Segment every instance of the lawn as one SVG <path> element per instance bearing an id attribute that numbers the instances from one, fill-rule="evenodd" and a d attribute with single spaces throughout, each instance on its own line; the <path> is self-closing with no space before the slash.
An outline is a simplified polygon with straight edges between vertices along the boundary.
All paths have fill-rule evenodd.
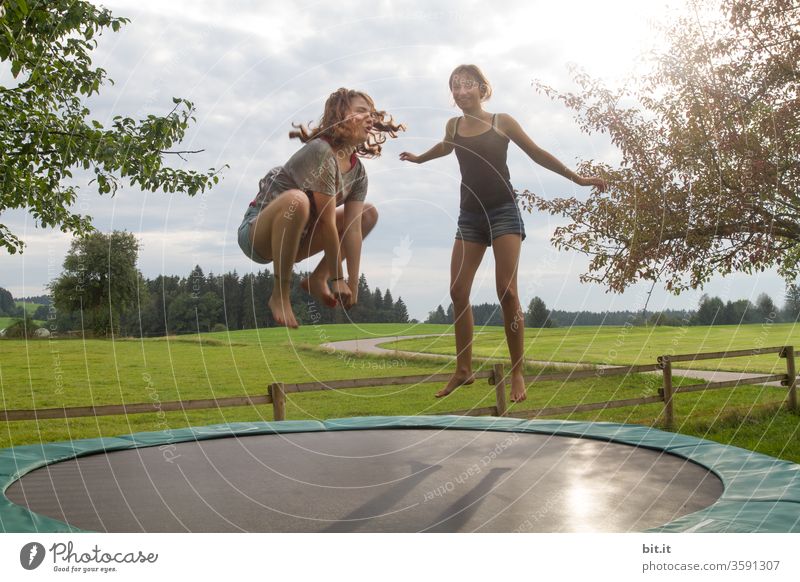
<path id="1" fill-rule="evenodd" d="M 23 301 L 16 301 L 15 303 L 17 307 L 23 307 L 28 315 L 33 315 L 40 306 L 40 304 Z"/>
<path id="2" fill-rule="evenodd" d="M 26 313 L 31 316 L 41 306 L 38 304 L 30 303 L 28 302 L 16 301 L 16 307 L 24 307 Z M 4 329 L 20 319 L 15 317 L 0 317 L 0 330 Z M 34 324 L 44 327 L 46 326 L 46 322 L 41 320 L 34 320 Z"/>
<path id="3" fill-rule="evenodd" d="M 453 369 L 453 362 L 421 357 L 384 357 L 331 353 L 319 349 L 319 343 L 348 339 L 449 332 L 448 325 L 423 325 L 371 324 L 365 325 L 306 326 L 294 331 L 276 328 L 149 339 L 84 340 L 76 339 L 0 340 L 0 406 L 5 409 L 20 409 L 153 402 L 154 413 L 104 417 L 4 423 L 0 430 L 0 447 L 228 422 L 272 420 L 271 406 L 244 407 L 158 414 L 158 402 L 265 393 L 269 383 L 442 373 Z M 676 397 L 676 430 L 799 462 L 798 417 L 773 404 L 785 398 L 785 388 L 741 387 L 702 393 L 681 394 Z M 495 389 L 482 379 L 442 400 L 431 397 L 441 384 L 428 384 L 290 394 L 287 404 L 287 419 L 318 419 L 366 415 L 421 415 L 493 405 Z M 583 356 L 617 352 L 613 364 L 647 360 L 643 353 L 658 353 L 658 348 L 642 347 L 643 338 L 669 346 L 673 336 L 661 330 L 617 329 L 577 328 L 537 331 L 529 330 L 528 343 L 540 359 L 568 360 L 606 362 Z M 540 384 L 531 387 L 528 400 L 518 410 L 655 395 L 661 383 L 657 375 L 638 375 L 625 378 L 596 377 L 580 381 Z M 661 426 L 662 405 L 656 404 L 565 416 L 561 418 L 600 420 Z M 476 352 L 483 356 L 505 356 L 502 330 L 489 329 L 476 340 Z M 452 335 L 438 340 L 416 340 L 399 342 L 405 350 L 411 345 L 442 353 L 452 351 Z M 719 349 L 720 337 L 705 329 L 710 349 Z M 765 345 L 780 344 L 790 335 L 773 335 Z M 531 363 L 526 372 L 537 373 L 543 366 Z M 705 349 L 706 344 L 695 342 L 691 351 Z M 676 378 L 676 385 L 695 381 Z M 621 330 L 625 330 L 624 341 L 617 341 Z M 692 327 L 684 335 L 699 332 Z"/>
<path id="4" fill-rule="evenodd" d="M 703 352 L 717 352 L 787 345 L 800 349 L 800 325 L 788 324 L 725 326 L 646 327 L 604 326 L 539 329 L 526 329 L 525 357 L 530 360 L 626 365 L 654 363 L 659 355 L 689 354 Z M 785 372 L 785 361 L 774 354 L 756 356 L 674 363 L 673 368 L 684 368 L 772 373 Z M 486 327 L 475 338 L 473 353 L 480 357 L 509 358 L 502 328 Z M 413 351 L 455 355 L 454 339 L 446 337 L 427 338 L 394 342 L 384 346 Z"/>

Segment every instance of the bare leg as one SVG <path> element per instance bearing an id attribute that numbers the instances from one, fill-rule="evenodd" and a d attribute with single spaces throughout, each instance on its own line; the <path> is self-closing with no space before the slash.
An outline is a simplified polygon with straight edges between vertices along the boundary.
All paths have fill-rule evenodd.
<path id="1" fill-rule="evenodd" d="M 471 289 L 476 272 L 481 262 L 487 247 L 482 244 L 455 239 L 451 260 L 451 281 L 450 292 L 454 308 L 454 323 L 456 339 L 457 363 L 456 371 L 443 389 L 436 393 L 436 397 L 446 396 L 459 386 L 471 384 L 475 381 L 472 371 L 472 341 L 474 324 L 470 301 Z"/>
<path id="2" fill-rule="evenodd" d="M 526 399 L 526 389 L 523 372 L 524 356 L 524 315 L 520 305 L 517 284 L 517 275 L 521 244 L 521 236 L 514 234 L 508 234 L 494 239 L 493 244 L 496 267 L 496 277 L 497 293 L 502 307 L 505 333 L 512 364 L 511 371 L 511 394 L 510 398 L 512 402 L 520 402 Z"/>
<path id="3" fill-rule="evenodd" d="M 300 243 L 302 231 L 310 216 L 310 204 L 306 194 L 298 190 L 288 190 L 267 205 L 256 218 L 251 229 L 251 241 L 256 252 L 265 259 L 274 260 L 274 269 L 275 283 L 272 295 L 268 302 L 276 324 L 297 329 L 298 324 L 292 310 L 290 300 L 290 286 L 292 270 Z"/>
<path id="4" fill-rule="evenodd" d="M 326 260 L 323 258 L 309 277 L 302 280 L 300 284 L 303 289 L 329 307 L 335 307 L 336 301 L 329 288 L 326 280 L 330 277 Z M 317 235 L 313 226 L 306 238 L 302 239 L 296 260 L 300 261 L 319 252 L 323 249 L 323 243 L 321 237 Z M 373 205 L 365 202 L 361 218 L 361 226 L 362 240 L 374 229 L 378 219 L 378 213 Z M 344 207 L 339 207 L 336 212 L 337 230 L 340 235 L 340 242 L 347 228 L 344 222 Z M 346 254 L 343 259 L 348 260 Z"/>

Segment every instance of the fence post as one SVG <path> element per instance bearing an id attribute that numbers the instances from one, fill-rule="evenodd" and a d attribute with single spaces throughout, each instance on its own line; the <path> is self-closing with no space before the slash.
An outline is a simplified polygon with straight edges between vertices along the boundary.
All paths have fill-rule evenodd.
<path id="1" fill-rule="evenodd" d="M 788 387 L 788 407 L 790 411 L 798 411 L 797 386 L 797 379 L 794 355 L 794 346 L 785 346 L 780 356 L 786 358 L 787 378 L 786 384 Z"/>
<path id="2" fill-rule="evenodd" d="M 671 361 L 668 355 L 658 357 L 658 362 L 663 371 L 663 380 L 662 395 L 664 402 L 664 409 L 665 425 L 671 430 L 674 426 L 674 411 L 673 398 L 672 373 Z"/>
<path id="3" fill-rule="evenodd" d="M 285 393 L 283 383 L 274 383 L 270 385 L 270 392 L 273 402 L 273 415 L 275 421 L 281 421 L 285 420 Z"/>
<path id="4" fill-rule="evenodd" d="M 493 369 L 496 397 L 497 416 L 504 416 L 507 411 L 507 405 L 505 388 L 504 365 L 502 364 L 494 364 Z"/>

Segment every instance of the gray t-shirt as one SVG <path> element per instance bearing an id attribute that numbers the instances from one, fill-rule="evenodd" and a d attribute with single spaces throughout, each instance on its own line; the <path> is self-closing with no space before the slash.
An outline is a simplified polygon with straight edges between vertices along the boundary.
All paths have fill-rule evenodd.
<path id="1" fill-rule="evenodd" d="M 330 144 L 321 138 L 315 138 L 303 145 L 284 165 L 273 168 L 259 181 L 259 191 L 252 205 L 263 208 L 282 193 L 290 189 L 318 192 L 330 196 L 335 196 L 337 207 L 347 201 L 362 201 L 366 198 L 368 182 L 366 172 L 362 163 L 356 156 L 351 157 L 352 168 L 343 175 L 337 163 L 336 156 Z"/>

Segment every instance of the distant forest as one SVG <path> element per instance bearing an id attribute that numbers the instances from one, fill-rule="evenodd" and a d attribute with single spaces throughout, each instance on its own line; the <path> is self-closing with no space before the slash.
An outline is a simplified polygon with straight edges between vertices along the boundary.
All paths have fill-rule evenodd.
<path id="1" fill-rule="evenodd" d="M 163 276 L 141 280 L 138 306 L 121 315 L 120 333 L 127 336 L 144 337 L 188 333 L 259 328 L 274 325 L 266 301 L 272 291 L 274 279 L 268 270 L 239 276 L 235 271 L 224 275 L 206 275 L 198 265 L 187 277 Z M 531 327 L 610 326 L 633 325 L 734 325 L 760 323 L 796 322 L 800 317 L 800 287 L 791 284 L 785 293 L 783 306 L 779 308 L 767 294 L 761 294 L 754 303 L 745 299 L 724 302 L 721 298 L 703 295 L 696 310 L 668 310 L 657 312 L 625 311 L 603 312 L 550 310 L 538 296 L 532 299 L 525 314 L 525 325 Z M 407 308 L 402 298 L 394 299 L 390 291 L 370 288 L 364 275 L 360 276 L 358 304 L 350 311 L 322 308 L 307 294 L 299 288 L 299 280 L 307 274 L 302 272 L 293 278 L 291 301 L 300 324 L 357 323 L 406 323 L 410 322 Z M 49 295 L 15 298 L 6 290 L 0 287 L 0 317 L 24 318 L 24 309 L 15 303 L 22 301 L 40 305 L 29 313 L 29 319 L 46 322 L 46 328 L 60 332 L 79 332 L 82 328 L 81 313 L 66 313 L 53 309 Z M 477 326 L 503 326 L 500 304 L 482 303 L 473 306 L 474 321 Z M 453 322 L 453 307 L 451 303 L 446 310 L 440 305 L 428 315 L 425 323 L 449 324 Z"/>
<path id="2" fill-rule="evenodd" d="M 764 323 L 797 322 L 800 317 L 800 286 L 789 285 L 786 291 L 783 308 L 779 308 L 768 294 L 760 294 L 755 303 L 745 299 L 724 302 L 721 298 L 703 295 L 696 310 L 666 310 L 657 312 L 627 311 L 599 312 L 581 311 L 549 310 L 540 298 L 533 297 L 525 314 L 525 324 L 529 327 L 544 327 L 650 325 L 656 326 L 707 325 L 734 325 Z M 502 311 L 499 304 L 483 303 L 472 306 L 475 325 L 503 326 Z M 453 304 L 446 310 L 440 305 L 428 315 L 425 323 L 449 324 L 453 322 Z"/>
<path id="3" fill-rule="evenodd" d="M 207 274 L 197 265 L 187 277 L 173 276 L 159 276 L 153 279 L 141 278 L 138 305 L 121 315 L 119 333 L 126 336 L 143 337 L 202 332 L 247 329 L 267 327 L 275 324 L 266 303 L 273 290 L 274 276 L 266 270 L 239 276 L 235 271 L 221 275 Z M 299 287 L 299 281 L 308 273 L 298 273 L 293 279 L 290 299 L 297 319 L 302 324 L 355 323 L 405 323 L 409 321 L 406 305 L 400 297 L 395 300 L 388 289 L 383 293 L 379 287 L 371 290 L 363 274 L 359 280 L 358 304 L 349 311 L 320 307 L 314 299 Z M 49 295 L 23 299 L 40 305 L 29 317 L 34 320 L 46 322 L 46 329 L 63 333 L 80 331 L 84 326 L 80 312 L 67 313 L 54 309 Z M 23 309 L 7 290 L 0 288 L 0 316 L 23 318 Z"/>

